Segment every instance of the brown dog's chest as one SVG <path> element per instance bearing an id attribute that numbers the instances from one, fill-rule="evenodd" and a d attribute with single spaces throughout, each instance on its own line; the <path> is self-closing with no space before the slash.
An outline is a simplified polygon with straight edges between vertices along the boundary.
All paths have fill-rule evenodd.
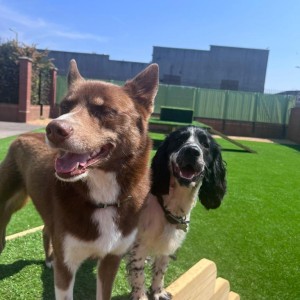
<path id="1" fill-rule="evenodd" d="M 55 211 L 55 217 L 60 231 L 69 233 L 78 238 L 85 241 L 93 241 L 106 234 L 112 234 L 106 229 L 111 227 L 113 232 L 118 231 L 124 236 L 130 235 L 137 225 L 137 216 L 139 209 L 135 197 L 128 196 L 123 195 L 119 184 L 117 180 L 117 175 L 113 172 L 106 172 L 96 169 L 91 171 L 86 181 L 77 183 L 62 183 L 58 182 L 59 185 L 57 193 L 57 203 Z M 103 208 L 103 204 L 108 206 Z"/>
<path id="2" fill-rule="evenodd" d="M 71 267 L 90 257 L 98 257 L 103 258 L 108 254 L 121 255 L 127 251 L 135 239 L 137 231 L 137 229 L 132 230 L 130 234 L 124 236 L 115 220 L 117 214 L 116 209 L 110 207 L 105 209 L 95 211 L 92 216 L 92 220 L 99 230 L 99 233 L 97 238 L 87 241 L 75 236 L 70 233 L 66 233 L 63 238 L 63 247 L 65 263 Z"/>
<path id="3" fill-rule="evenodd" d="M 118 201 L 120 194 L 120 188 L 116 179 L 116 174 L 103 172 L 98 170 L 91 174 L 86 184 L 86 190 L 88 197 L 86 202 L 80 202 L 88 207 L 84 210 L 73 211 L 73 216 L 69 216 L 66 221 L 71 220 L 78 217 L 78 222 L 73 223 L 74 227 L 69 227 L 72 223 L 68 223 L 66 230 L 63 235 L 63 240 L 62 242 L 65 261 L 69 266 L 77 265 L 81 261 L 90 257 L 103 257 L 109 254 L 121 255 L 126 252 L 135 239 L 137 229 L 133 226 L 125 233 L 120 215 L 126 219 L 130 218 L 129 211 L 129 207 L 133 203 L 126 202 L 119 207 L 113 206 L 109 206 L 105 208 L 96 208 L 96 204 L 112 204 Z"/>

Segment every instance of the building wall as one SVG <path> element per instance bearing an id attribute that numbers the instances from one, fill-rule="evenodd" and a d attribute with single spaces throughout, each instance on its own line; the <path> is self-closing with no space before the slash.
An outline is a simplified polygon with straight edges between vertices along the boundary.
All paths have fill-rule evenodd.
<path id="1" fill-rule="evenodd" d="M 176 80 L 182 85 L 193 86 L 216 89 L 224 88 L 225 89 L 235 89 L 244 91 L 259 92 L 263 92 L 264 88 L 267 65 L 269 50 L 263 50 L 231 47 L 215 46 L 211 46 L 209 51 L 183 49 L 160 47 L 153 47 L 153 62 L 159 63 L 160 69 L 160 79 L 162 83 L 176 84 Z M 237 84 L 239 88 L 231 88 L 228 83 Z M 222 80 L 226 80 L 228 85 L 222 86 Z"/>
<path id="2" fill-rule="evenodd" d="M 158 63 L 160 68 L 160 81 L 164 83 L 216 89 L 232 89 L 253 92 L 264 92 L 264 87 L 269 51 L 265 50 L 242 48 L 218 46 L 211 46 L 209 51 L 161 47 L 153 46 L 153 62 Z M 109 60 L 109 55 L 56 51 L 50 51 L 48 56 L 54 59 L 54 63 L 58 70 L 58 75 L 66 75 L 68 71 L 69 61 L 74 58 L 77 62 L 82 76 L 88 78 L 115 80 L 123 81 L 132 78 L 147 66 L 147 63 L 137 62 Z"/>
<path id="3" fill-rule="evenodd" d="M 53 59 L 53 62 L 56 68 L 58 68 L 58 75 L 67 75 L 69 67 L 69 63 L 71 59 L 75 59 L 78 65 L 78 67 L 82 76 L 87 78 L 120 80 L 121 81 L 126 80 L 132 78 L 136 75 L 148 65 L 147 63 L 120 61 L 110 60 L 108 55 L 93 54 L 83 53 L 69 52 L 57 51 L 49 51 L 48 57 Z"/>
<path id="4" fill-rule="evenodd" d="M 135 62 L 119 61 L 109 60 L 108 65 L 107 73 L 106 77 L 102 77 L 105 79 L 108 79 L 121 81 L 125 81 L 134 77 L 140 72 L 148 66 L 148 64 Z"/>
<path id="5" fill-rule="evenodd" d="M 48 55 L 49 58 L 53 59 L 53 62 L 56 68 L 58 68 L 58 75 L 67 75 L 69 67 L 69 63 L 71 59 L 75 59 L 77 63 L 81 73 L 82 77 L 97 78 L 103 78 L 106 74 L 109 57 L 108 55 L 103 55 L 83 53 L 70 52 L 58 51 L 50 51 Z"/>

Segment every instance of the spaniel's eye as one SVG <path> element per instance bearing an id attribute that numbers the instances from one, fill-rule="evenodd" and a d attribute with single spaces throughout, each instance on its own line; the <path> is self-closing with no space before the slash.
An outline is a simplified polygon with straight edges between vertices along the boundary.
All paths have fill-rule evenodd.
<path id="1" fill-rule="evenodd" d="M 209 143 L 207 142 L 203 142 L 202 144 L 205 148 L 209 148 Z"/>
<path id="2" fill-rule="evenodd" d="M 202 146 L 206 148 L 209 148 L 209 141 L 206 135 L 200 135 L 199 137 L 199 141 Z"/>

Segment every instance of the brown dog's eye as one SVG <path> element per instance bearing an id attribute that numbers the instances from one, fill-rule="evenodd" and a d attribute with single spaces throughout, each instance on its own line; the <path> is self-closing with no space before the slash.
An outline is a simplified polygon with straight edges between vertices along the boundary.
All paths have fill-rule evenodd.
<path id="1" fill-rule="evenodd" d="M 74 108 L 75 104 L 73 101 L 65 100 L 63 100 L 60 105 L 60 115 L 65 114 L 69 112 Z"/>
<path id="2" fill-rule="evenodd" d="M 90 109 L 90 114 L 94 116 L 101 119 L 102 118 L 110 118 L 114 117 L 117 113 L 113 108 L 102 105 L 92 105 Z"/>

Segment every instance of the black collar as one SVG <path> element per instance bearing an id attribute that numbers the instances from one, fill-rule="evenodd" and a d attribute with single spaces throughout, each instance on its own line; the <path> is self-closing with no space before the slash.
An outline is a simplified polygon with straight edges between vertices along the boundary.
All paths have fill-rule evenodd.
<path id="1" fill-rule="evenodd" d="M 109 207 L 115 207 L 119 208 L 120 207 L 122 203 L 126 202 L 131 199 L 134 198 L 130 195 L 122 201 L 118 200 L 117 202 L 109 204 L 97 203 L 92 203 L 90 202 L 93 207 L 96 208 L 97 208 L 101 209 Z"/>
<path id="2" fill-rule="evenodd" d="M 164 203 L 162 195 L 156 195 L 158 202 L 163 210 L 165 215 L 166 220 L 171 224 L 177 225 L 176 228 L 184 231 L 187 232 L 188 225 L 190 221 L 186 220 L 186 216 L 182 217 L 173 215 L 169 210 L 168 211 L 164 205 Z"/>

